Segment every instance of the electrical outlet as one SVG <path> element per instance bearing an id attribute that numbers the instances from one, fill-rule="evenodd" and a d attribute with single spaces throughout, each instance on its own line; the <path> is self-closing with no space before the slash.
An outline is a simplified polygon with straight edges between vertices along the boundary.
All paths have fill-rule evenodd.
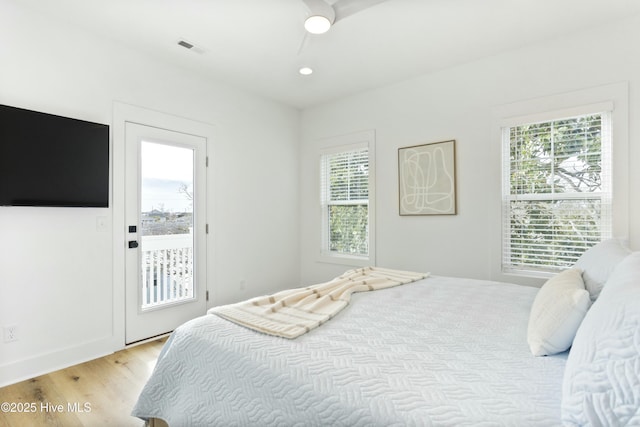
<path id="1" fill-rule="evenodd" d="M 18 326 L 16 325 L 8 325 L 3 328 L 4 336 L 4 342 L 6 343 L 18 341 Z"/>

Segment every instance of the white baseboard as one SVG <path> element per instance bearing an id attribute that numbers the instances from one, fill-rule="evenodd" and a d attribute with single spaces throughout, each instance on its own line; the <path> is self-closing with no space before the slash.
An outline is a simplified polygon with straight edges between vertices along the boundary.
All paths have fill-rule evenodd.
<path id="1" fill-rule="evenodd" d="M 98 339 L 24 359 L 8 363 L 0 366 L 0 387 L 2 387 L 26 380 L 62 369 L 91 360 L 111 354 L 120 349 L 113 337 L 105 337 Z"/>

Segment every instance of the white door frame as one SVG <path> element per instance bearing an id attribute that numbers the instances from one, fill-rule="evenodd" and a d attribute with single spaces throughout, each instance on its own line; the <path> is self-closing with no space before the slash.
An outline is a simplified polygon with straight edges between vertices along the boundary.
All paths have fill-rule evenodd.
<path id="1" fill-rule="evenodd" d="M 116 101 L 113 108 L 112 137 L 113 193 L 113 344 L 114 350 L 125 348 L 125 263 L 127 235 L 125 212 L 125 153 L 126 121 L 154 127 L 166 128 L 180 132 L 204 137 L 207 141 L 207 150 L 211 158 L 214 138 L 214 127 L 209 124 Z M 213 259 L 213 246 L 209 241 L 212 235 L 209 225 L 210 234 L 207 235 L 207 266 L 212 264 L 209 260 Z M 212 173 L 207 173 L 207 204 L 211 206 Z M 213 274 L 208 274 L 207 281 L 207 292 L 212 288 Z M 212 209 L 207 209 L 207 224 L 211 224 Z"/>
<path id="2" fill-rule="evenodd" d="M 125 158 L 126 166 L 125 179 L 126 195 L 125 206 L 126 212 L 127 242 L 134 244 L 126 252 L 126 318 L 126 345 L 146 340 L 152 337 L 165 334 L 186 321 L 205 314 L 206 308 L 206 139 L 202 137 L 135 123 L 126 122 L 126 150 Z M 141 182 L 142 165 L 144 161 L 142 147 L 145 142 L 159 146 L 172 147 L 190 154 L 193 170 L 193 231 L 185 236 L 192 239 L 193 274 L 192 278 L 193 294 L 186 299 L 158 305 L 154 307 L 142 308 L 143 302 L 141 277 L 142 259 L 145 249 L 145 244 L 152 244 L 143 235 L 143 229 L 141 219 Z M 154 284 L 149 291 L 158 298 L 164 298 L 155 292 L 163 290 L 169 293 L 168 284 L 161 276 L 159 285 Z M 133 231 L 128 228 L 132 226 L 137 227 Z M 169 248 L 161 245 L 162 250 Z"/>

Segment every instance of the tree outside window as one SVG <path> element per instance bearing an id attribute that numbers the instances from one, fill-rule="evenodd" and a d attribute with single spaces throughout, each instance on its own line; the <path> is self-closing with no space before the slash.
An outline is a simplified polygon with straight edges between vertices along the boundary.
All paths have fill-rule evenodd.
<path id="1" fill-rule="evenodd" d="M 358 256 L 368 256 L 369 249 L 369 161 L 367 147 L 325 154 L 321 157 L 322 169 L 322 199 L 326 238 L 326 246 L 324 250 L 334 254 Z"/>
<path id="2" fill-rule="evenodd" d="M 503 270 L 524 270 L 555 271 L 571 266 L 585 250 L 611 235 L 611 213 L 610 130 L 608 113 L 598 113 L 536 123 L 528 123 L 503 129 L 503 141 L 505 145 L 503 197 Z"/>

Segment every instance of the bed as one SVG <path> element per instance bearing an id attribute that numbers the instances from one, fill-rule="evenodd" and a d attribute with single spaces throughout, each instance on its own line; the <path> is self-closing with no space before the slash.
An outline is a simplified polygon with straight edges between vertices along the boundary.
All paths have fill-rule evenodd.
<path id="1" fill-rule="evenodd" d="M 593 420 L 614 420 L 618 426 L 640 424 L 640 354 L 640 256 L 626 252 L 615 258 L 615 263 L 625 264 L 616 292 L 607 285 L 592 305 L 591 294 L 583 282 L 586 269 L 578 269 L 582 294 L 574 292 L 569 300 L 588 306 L 569 339 L 574 348 L 535 357 L 531 337 L 536 304 L 558 324 L 558 313 L 549 313 L 549 298 L 558 302 L 568 292 L 565 285 L 574 279 L 556 280 L 556 285 L 540 289 L 512 284 L 432 275 L 400 286 L 352 294 L 350 303 L 329 321 L 292 340 L 255 331 L 211 313 L 188 322 L 175 330 L 165 345 L 153 372 L 131 414 L 144 420 L 178 426 L 503 426 L 599 425 Z M 591 344 L 615 337 L 613 347 L 624 350 L 616 367 L 627 383 L 617 382 L 612 393 L 606 387 L 611 351 Z M 611 332 L 604 326 L 608 312 L 622 310 Z M 617 310 L 608 310 L 610 296 L 615 302 Z M 567 340 L 565 330 L 553 339 Z M 591 399 L 590 387 L 601 396 Z M 576 323 L 574 309 L 568 321 Z M 588 347 L 574 352 L 576 345 Z M 550 292 L 555 287 L 563 292 Z M 590 402 L 595 408 L 585 409 Z"/>

